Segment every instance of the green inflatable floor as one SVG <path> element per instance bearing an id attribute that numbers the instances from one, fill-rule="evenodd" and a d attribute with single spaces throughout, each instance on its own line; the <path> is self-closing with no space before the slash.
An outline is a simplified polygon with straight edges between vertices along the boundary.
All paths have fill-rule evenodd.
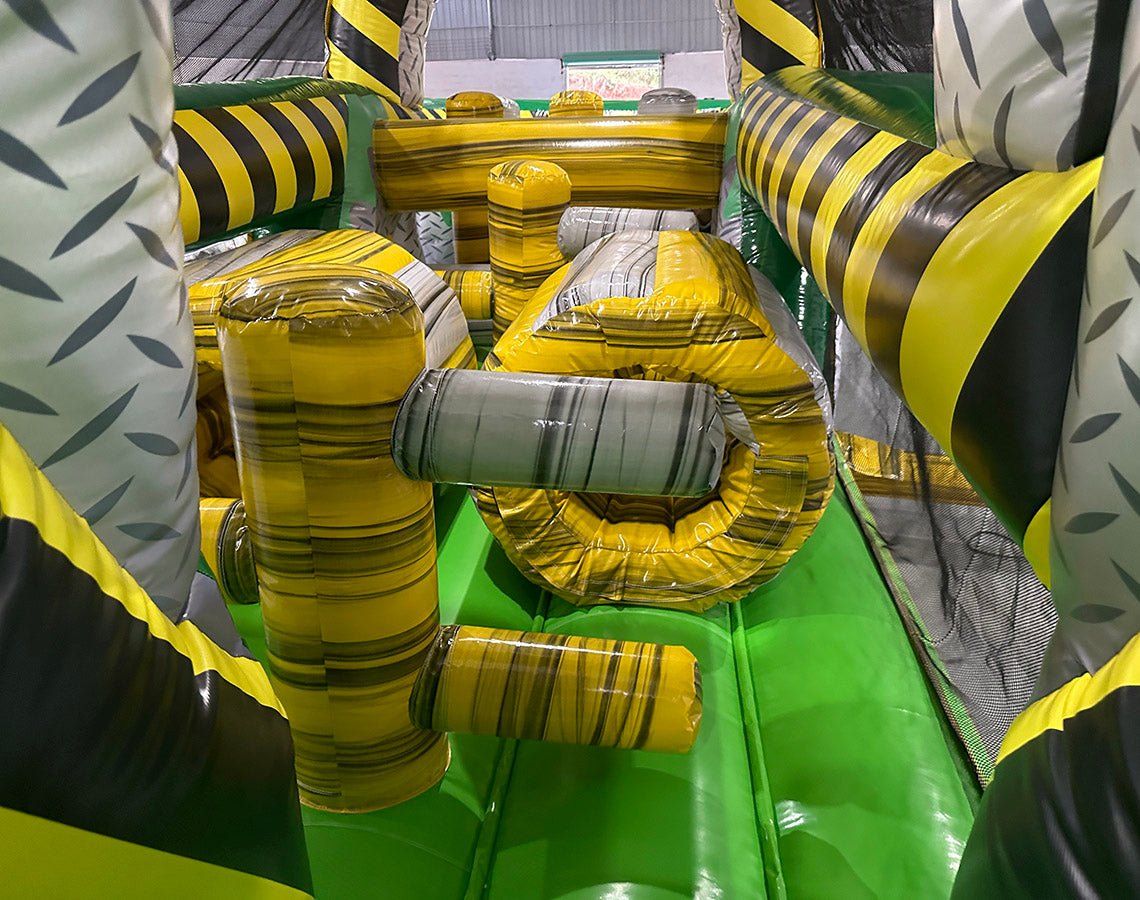
<path id="1" fill-rule="evenodd" d="M 701 662 L 705 716 L 695 748 L 686 757 L 452 735 L 450 770 L 435 790 L 393 809 L 360 816 L 305 811 L 306 834 L 318 898 L 505 898 L 661 900 L 665 898 L 777 898 L 947 897 L 972 819 L 976 796 L 844 495 L 837 491 L 817 531 L 780 577 L 736 605 L 721 605 L 703 615 L 631 608 L 578 609 L 533 587 L 516 572 L 489 536 L 464 489 L 449 487 L 436 492 L 441 606 L 445 622 L 679 643 L 691 648 Z M 234 608 L 239 627 L 254 653 L 264 653 L 257 607 Z"/>

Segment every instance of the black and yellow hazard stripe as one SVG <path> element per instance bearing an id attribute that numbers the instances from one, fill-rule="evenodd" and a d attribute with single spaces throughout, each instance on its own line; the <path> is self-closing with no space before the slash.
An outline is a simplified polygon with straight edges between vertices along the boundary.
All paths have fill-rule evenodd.
<path id="1" fill-rule="evenodd" d="M 813 530 L 832 491 L 833 467 L 826 422 L 810 376 L 774 342 L 774 328 L 763 312 L 744 263 L 735 249 L 709 236 L 687 232 L 666 232 L 645 237 L 630 232 L 602 239 L 542 286 L 496 345 L 484 366 L 491 370 L 706 382 L 731 399 L 743 414 L 750 440 L 730 442 L 717 488 L 703 497 L 678 499 L 501 488 L 476 488 L 476 503 L 486 523 L 517 567 L 530 579 L 574 603 L 621 602 L 693 610 L 740 598 L 777 574 Z"/>
<path id="2" fill-rule="evenodd" d="M 425 265 L 397 244 L 375 233 L 349 229 L 314 234 L 296 243 L 289 240 L 290 231 L 265 239 L 280 249 L 263 256 L 256 250 L 261 241 L 230 252 L 235 265 L 219 270 L 218 264 L 207 261 L 204 270 L 212 273 L 210 277 L 189 285 L 189 304 L 194 324 L 198 363 L 220 369 L 217 333 L 217 315 L 227 289 L 238 281 L 269 276 L 284 267 L 346 265 L 395 276 L 409 288 L 424 317 L 429 365 L 433 367 L 475 367 L 475 354 L 456 295 Z"/>
<path id="3" fill-rule="evenodd" d="M 880 370 L 1023 545 L 1037 572 L 1048 579 L 1044 508 L 1049 499 L 1080 304 L 1082 259 L 1099 160 L 1063 173 L 1020 173 L 954 158 L 805 101 L 783 86 L 783 72 L 758 81 L 744 96 L 737 162 L 745 191 L 754 196 Z"/>
<path id="4" fill-rule="evenodd" d="M 329 55 L 326 66 L 328 77 L 365 86 L 381 96 L 399 102 L 401 93 L 399 66 L 400 35 L 408 0 L 330 0 L 326 13 L 326 32 Z"/>
<path id="5" fill-rule="evenodd" d="M 373 140 L 378 185 L 386 208 L 396 211 L 474 208 L 486 204 L 487 172 L 507 159 L 528 158 L 547 160 L 561 166 L 572 179 L 574 204 L 687 209 L 716 207 L 718 201 L 726 118 L 714 115 L 446 121 L 440 122 L 378 121 L 374 127 Z"/>
<path id="6" fill-rule="evenodd" d="M 494 311 L 494 335 L 497 340 L 514 320 L 545 280 L 567 261 L 558 245 L 558 230 L 562 215 L 569 206 L 572 186 L 568 175 L 555 164 L 539 160 L 516 160 L 500 164 L 490 171 L 487 186 L 490 238 L 490 260 L 496 300 Z"/>
<path id="7" fill-rule="evenodd" d="M 1028 707 L 1014 721 L 1002 745 L 993 780 L 985 794 L 961 864 L 953 897 L 1112 897 L 1133 895 L 1140 880 L 1140 856 L 1138 852 L 1137 769 L 1140 764 L 1140 636 L 1135 637 L 1095 674 L 1082 674 Z"/>
<path id="8" fill-rule="evenodd" d="M 296 751 L 298 782 L 305 804 L 339 811 L 362 811 L 399 803 L 436 784 L 448 764 L 446 736 L 413 727 L 406 707 L 413 683 L 437 633 L 439 621 L 432 486 L 404 478 L 391 458 L 391 428 L 400 401 L 425 364 L 423 316 L 408 290 L 391 276 L 346 266 L 276 270 L 236 288 L 219 313 L 221 347 L 239 451 L 242 493 L 255 558 L 271 676 L 288 714 Z"/>
<path id="9" fill-rule="evenodd" d="M 377 97 L 381 107 L 386 114 L 386 118 L 396 120 L 436 120 L 445 118 L 446 114 L 443 109 L 435 108 L 430 109 L 422 106 L 410 107 L 384 97 Z"/>
<path id="10" fill-rule="evenodd" d="M 799 65 L 818 66 L 822 64 L 822 46 L 818 19 L 814 3 L 809 0 L 736 0 L 736 10 L 740 29 L 742 64 L 742 91 L 764 75 L 785 67 Z"/>
<path id="11" fill-rule="evenodd" d="M 173 129 L 179 153 L 180 214 L 186 244 L 254 223 L 278 213 L 333 197 L 343 192 L 347 133 L 347 103 L 341 95 L 267 103 L 176 111 Z"/>
<path id="12" fill-rule="evenodd" d="M 144 855 L 165 871 L 234 870 L 223 882 L 258 885 L 267 897 L 297 896 L 311 890 L 296 793 L 291 744 L 284 713 L 261 667 L 254 660 L 233 657 L 214 644 L 189 620 L 175 625 L 158 609 L 36 467 L 8 431 L 0 426 L 0 673 L 0 716 L 5 724 L 0 749 L 0 807 L 163 853 Z M 42 830 L 48 826 L 28 818 L 23 825 Z M 0 828 L 7 828 L 13 814 L 5 810 Z M 187 866 L 181 856 L 206 865 Z"/>
<path id="13" fill-rule="evenodd" d="M 410 701 L 412 718 L 421 728 L 585 745 L 682 753 L 690 750 L 697 736 L 702 710 L 700 678 L 695 657 L 685 647 L 554 634 L 528 633 L 455 625 L 443 628 L 419 676 Z"/>

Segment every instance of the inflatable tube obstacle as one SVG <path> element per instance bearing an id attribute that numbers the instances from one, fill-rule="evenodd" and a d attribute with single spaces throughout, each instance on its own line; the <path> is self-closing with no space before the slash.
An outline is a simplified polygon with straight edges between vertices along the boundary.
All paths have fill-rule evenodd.
<path id="1" fill-rule="evenodd" d="M 412 719 L 420 728 L 606 747 L 687 753 L 696 739 L 701 717 L 701 689 L 695 658 L 687 648 L 629 641 L 617 642 L 589 637 L 528 633 L 453 625 L 443 629 L 417 680 L 410 701 Z"/>
<path id="2" fill-rule="evenodd" d="M 572 259 L 588 245 L 609 234 L 625 230 L 678 231 L 699 231 L 699 225 L 696 215 L 689 210 L 667 210 L 603 207 L 572 207 L 563 212 L 558 228 L 558 246 L 565 256 Z"/>
<path id="3" fill-rule="evenodd" d="M 715 394 L 708 385 L 620 381 L 612 379 L 458 370 L 428 370 L 410 390 L 395 421 L 392 452 L 399 468 L 409 477 L 438 482 L 680 497 L 703 496 L 714 488 L 722 468 L 725 433 Z"/>
<path id="4" fill-rule="evenodd" d="M 624 602 L 700 610 L 722 600 L 737 600 L 775 575 L 811 533 L 832 490 L 833 463 L 829 446 L 826 390 L 784 305 L 770 289 L 759 295 L 737 251 L 711 237 L 688 232 L 625 232 L 600 240 L 547 280 L 495 347 L 485 366 L 491 370 L 708 383 L 721 394 L 731 435 L 717 489 L 698 499 L 669 499 L 493 487 L 476 488 L 475 495 L 482 517 L 513 563 L 532 581 L 575 603 Z"/>

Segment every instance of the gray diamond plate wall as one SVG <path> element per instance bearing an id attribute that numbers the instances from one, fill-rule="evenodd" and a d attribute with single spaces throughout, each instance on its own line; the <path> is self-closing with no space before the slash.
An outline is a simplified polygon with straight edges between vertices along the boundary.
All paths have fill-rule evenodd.
<path id="1" fill-rule="evenodd" d="M 74 508 L 88 519 L 101 539 L 169 616 L 175 614 L 187 598 L 198 555 L 197 480 L 193 445 L 196 385 L 192 330 L 181 280 L 182 237 L 179 222 L 172 120 L 170 10 L 161 0 L 121 0 L 103 16 L 92 17 L 83 0 L 10 0 L 0 5 L 0 179 L 4 192 L 0 222 L 0 418 Z"/>

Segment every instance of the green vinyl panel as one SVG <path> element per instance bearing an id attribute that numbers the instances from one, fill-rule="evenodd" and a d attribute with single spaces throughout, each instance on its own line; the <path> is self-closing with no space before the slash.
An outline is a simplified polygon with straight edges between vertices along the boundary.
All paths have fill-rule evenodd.
<path id="1" fill-rule="evenodd" d="M 687 755 L 552 745 L 535 742 L 520 742 L 502 814 L 486 896 L 496 900 L 581 900 L 716 897 L 762 898 L 766 896 L 751 784 L 749 760 L 735 668 L 728 606 L 720 605 L 703 615 L 648 609 L 599 607 L 583 610 L 554 599 L 545 621 L 545 631 L 608 638 L 623 638 L 686 645 L 696 656 L 701 668 L 704 714 L 696 745 Z"/>
<path id="2" fill-rule="evenodd" d="M 815 534 L 778 578 L 745 600 L 740 608 L 772 799 L 779 827 L 779 850 L 789 898 L 947 898 L 973 818 L 978 794 L 962 763 L 960 749 L 948 739 L 938 702 L 933 696 L 844 494 L 837 491 Z"/>

